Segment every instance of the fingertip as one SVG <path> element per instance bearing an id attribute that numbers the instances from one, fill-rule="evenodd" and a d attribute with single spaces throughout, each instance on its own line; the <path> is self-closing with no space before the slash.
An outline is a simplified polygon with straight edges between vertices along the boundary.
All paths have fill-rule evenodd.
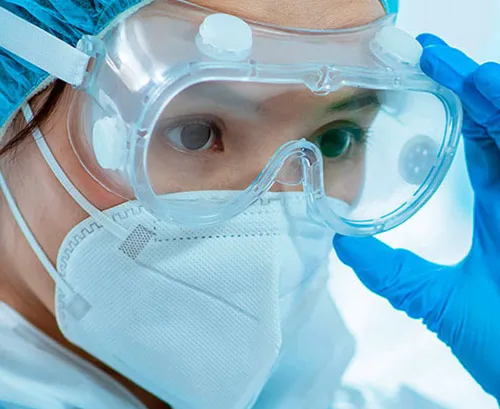
<path id="1" fill-rule="evenodd" d="M 349 265 L 349 259 L 352 252 L 352 247 L 354 247 L 350 245 L 350 237 L 341 235 L 336 233 L 333 239 L 332 244 L 335 251 L 336 251 L 337 255 L 341 261 L 345 264 Z"/>
<path id="2" fill-rule="evenodd" d="M 494 62 L 490 62 L 484 64 L 477 68 L 474 74 L 474 81 L 478 89 L 485 97 L 489 99 L 498 107 L 500 107 L 500 64 Z"/>
<path id="3" fill-rule="evenodd" d="M 417 40 L 425 49 L 425 47 L 429 47 L 439 45 L 447 46 L 447 43 L 439 37 L 435 35 L 428 33 L 424 33 L 417 36 Z"/>
<path id="4" fill-rule="evenodd" d="M 342 235 L 340 234 L 335 234 L 332 241 L 332 244 L 335 249 L 348 249 L 349 247 L 350 240 L 356 240 L 356 238 L 351 237 Z"/>
<path id="5" fill-rule="evenodd" d="M 334 245 L 340 260 L 353 269 L 356 275 L 368 289 L 385 298 L 396 308 L 405 311 L 414 318 L 421 318 L 428 315 L 428 311 L 432 311 L 439 300 L 439 291 L 434 291 L 436 283 L 435 279 L 436 265 L 421 258 L 408 250 L 394 249 L 373 237 L 360 238 L 340 236 L 334 238 Z"/>
<path id="6" fill-rule="evenodd" d="M 423 72 L 430 77 L 440 82 L 442 78 L 447 78 L 447 71 L 449 70 L 449 66 L 447 62 L 448 58 L 449 46 L 436 45 L 431 47 L 424 47 L 420 62 L 420 66 Z"/>
<path id="7" fill-rule="evenodd" d="M 429 47 L 425 47 L 421 59 L 421 67 L 425 74 L 432 78 L 436 81 L 452 90 L 462 97 L 464 82 L 475 72 L 479 65 L 465 54 L 459 50 L 447 46 L 439 45 Z"/>
<path id="8" fill-rule="evenodd" d="M 372 267 L 373 263 L 383 252 L 389 248 L 388 246 L 373 237 L 355 237 L 336 235 L 333 240 L 333 246 L 340 260 L 345 264 L 356 269 L 365 269 L 367 266 Z"/>
<path id="9" fill-rule="evenodd" d="M 500 64 L 493 62 L 488 62 L 478 67 L 474 75 L 474 77 L 476 84 L 487 87 L 492 85 L 496 85 L 500 80 Z"/>
<path id="10" fill-rule="evenodd" d="M 347 251 L 351 250 L 354 247 L 356 247 L 356 243 L 360 240 L 362 240 L 362 238 L 357 237 L 345 236 L 340 234 L 336 234 L 333 238 L 333 243 L 332 241 L 333 246 L 336 250 Z"/>
<path id="11" fill-rule="evenodd" d="M 385 296 L 384 289 L 387 288 L 386 284 L 394 268 L 394 257 L 395 251 L 391 248 L 373 237 L 368 237 L 364 238 L 340 236 L 334 238 L 334 246 L 339 260 L 352 269 L 364 285 L 369 289 L 380 295 Z"/>
<path id="12" fill-rule="evenodd" d="M 432 78 L 435 78 L 435 59 L 434 55 L 427 53 L 424 48 L 424 50 L 420 62 L 420 66 L 423 72 L 428 76 Z"/>
<path id="13" fill-rule="evenodd" d="M 358 246 L 356 245 L 358 238 L 340 235 L 341 234 L 336 234 L 333 239 L 333 246 L 340 260 L 345 264 L 351 266 L 353 261 L 355 250 Z"/>
<path id="14" fill-rule="evenodd" d="M 343 236 L 339 234 L 335 234 L 333 237 L 332 241 L 332 245 L 335 247 L 337 243 L 341 242 L 344 236 Z"/>

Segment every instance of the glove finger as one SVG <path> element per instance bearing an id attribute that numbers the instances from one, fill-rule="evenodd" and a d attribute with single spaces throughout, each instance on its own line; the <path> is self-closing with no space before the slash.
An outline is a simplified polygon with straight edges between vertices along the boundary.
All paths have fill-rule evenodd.
<path id="1" fill-rule="evenodd" d="M 394 307 L 407 313 L 410 317 L 418 319 L 422 318 L 431 330 L 437 331 L 440 324 L 446 301 L 446 293 L 450 292 L 450 283 L 454 281 L 446 274 L 442 274 L 447 269 L 429 262 L 406 250 L 396 250 L 374 238 L 359 238 L 336 235 L 333 240 L 333 244 L 338 256 L 343 263 L 352 268 L 366 287 L 375 293 L 387 299 Z"/>
<path id="2" fill-rule="evenodd" d="M 498 108 L 476 88 L 474 77 L 475 73 L 480 65 L 460 50 L 441 44 L 424 47 L 423 54 L 421 60 L 421 68 L 426 74 L 439 83 L 455 92 L 461 99 L 465 109 L 474 121 L 481 125 L 487 125 L 498 113 Z"/>
<path id="3" fill-rule="evenodd" d="M 500 109 L 500 64 L 494 63 L 492 62 L 484 64 L 477 69 L 474 74 L 474 81 L 478 90 L 489 100 L 491 101 L 496 108 Z"/>
<path id="4" fill-rule="evenodd" d="M 492 199 L 491 195 L 494 194 L 497 198 L 500 194 L 499 184 L 500 182 L 500 151 L 498 147 L 498 142 L 493 139 L 484 128 L 477 125 L 466 114 L 464 120 L 463 134 L 468 136 L 465 140 L 465 147 L 466 161 L 471 184 L 476 194 L 476 198 L 481 198 L 481 195 L 487 194 L 487 198 Z M 491 205 L 495 205 L 494 201 Z"/>
<path id="5" fill-rule="evenodd" d="M 446 46 L 447 44 L 446 42 L 439 37 L 429 33 L 424 33 L 417 36 L 417 40 L 424 48 L 427 47 L 438 45 L 442 45 Z"/>
<path id="6" fill-rule="evenodd" d="M 451 47 L 444 43 L 440 43 L 436 41 L 430 45 L 424 46 L 420 64 L 424 73 L 443 85 L 451 89 L 461 97 L 463 96 L 463 86 L 464 80 L 472 75 L 480 65 L 459 50 Z"/>
<path id="7" fill-rule="evenodd" d="M 486 63 L 477 69 L 474 75 L 474 83 L 479 92 L 492 103 L 491 104 L 496 108 L 496 112 L 484 122 L 484 125 L 487 129 L 490 136 L 494 138 L 498 146 L 500 146 L 500 64 L 494 63 Z"/>

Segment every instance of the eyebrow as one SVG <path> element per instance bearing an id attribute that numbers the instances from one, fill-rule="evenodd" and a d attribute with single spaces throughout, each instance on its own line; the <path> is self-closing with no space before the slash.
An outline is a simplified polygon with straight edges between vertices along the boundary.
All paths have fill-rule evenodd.
<path id="1" fill-rule="evenodd" d="M 381 105 L 376 91 L 369 91 L 363 93 L 357 94 L 342 101 L 333 104 L 329 106 L 328 111 L 331 112 L 356 111 L 369 106 L 376 106 Z"/>
<path id="2" fill-rule="evenodd" d="M 209 87 L 202 86 L 198 89 L 189 88 L 187 92 L 194 91 L 196 98 L 198 98 L 217 103 L 217 105 L 222 105 L 233 110 L 239 110 L 244 113 L 250 111 L 257 111 L 258 104 L 250 100 L 243 94 L 234 91 L 231 87 L 226 84 L 223 84 L 212 82 Z"/>
<path id="3" fill-rule="evenodd" d="M 201 98 L 210 101 L 217 101 L 218 105 L 222 105 L 234 111 L 239 111 L 247 115 L 251 112 L 257 112 L 259 104 L 246 98 L 245 95 L 235 91 L 225 84 L 211 83 L 208 89 L 202 86 L 201 89 L 188 88 L 187 92 L 196 91 L 196 98 Z M 327 108 L 327 112 L 337 113 L 347 111 L 354 111 L 373 106 L 379 106 L 380 102 L 378 94 L 375 90 L 370 90 L 365 92 L 359 93 L 337 102 L 331 105 Z M 214 89 L 219 91 L 218 99 L 214 99 Z"/>

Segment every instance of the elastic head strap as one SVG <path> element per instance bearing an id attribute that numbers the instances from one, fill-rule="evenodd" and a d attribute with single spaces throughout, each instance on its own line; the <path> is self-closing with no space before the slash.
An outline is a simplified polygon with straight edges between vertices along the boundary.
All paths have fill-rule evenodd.
<path id="1" fill-rule="evenodd" d="M 73 86 L 78 87 L 83 83 L 90 57 L 84 53 L 31 23 L 0 7 L 0 46 L 53 76 Z"/>
<path id="2" fill-rule="evenodd" d="M 31 23 L 0 7 L 0 46 L 53 76 L 75 87 L 81 86 L 85 78 L 90 56 Z M 381 0 L 388 14 L 398 13 L 399 0 Z"/>

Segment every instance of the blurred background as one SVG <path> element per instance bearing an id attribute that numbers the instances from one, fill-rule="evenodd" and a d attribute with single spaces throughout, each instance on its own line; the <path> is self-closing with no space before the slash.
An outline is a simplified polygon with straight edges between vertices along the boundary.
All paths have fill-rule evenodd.
<path id="1" fill-rule="evenodd" d="M 333 253 L 331 289 L 347 324 L 357 341 L 357 353 L 345 377 L 345 382 L 363 390 L 373 389 L 385 396 L 406 395 L 411 396 L 405 405 L 397 409 L 499 409 L 495 400 L 487 395 L 467 373 L 444 345 L 420 323 L 395 310 L 384 300 L 368 292 L 359 282 L 352 271 L 341 264 Z M 415 217 L 404 225 L 384 235 L 381 239 L 393 246 L 407 248 L 428 259 L 439 263 L 450 264 L 460 261 L 467 253 L 471 244 L 472 210 L 472 196 L 461 148 L 450 173 L 437 194 Z M 500 61 L 500 2 L 496 0 L 400 0 L 401 8 L 398 26 L 414 35 L 429 32 L 439 35 L 449 43 L 463 50 L 480 62 L 492 60 Z M 378 406 L 372 408 L 390 409 L 386 406 Z"/>

